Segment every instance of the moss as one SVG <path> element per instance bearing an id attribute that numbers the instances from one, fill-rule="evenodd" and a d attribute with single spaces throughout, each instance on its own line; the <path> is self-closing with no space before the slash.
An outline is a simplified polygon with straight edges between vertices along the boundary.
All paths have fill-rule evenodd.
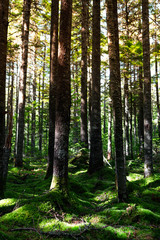
<path id="1" fill-rule="evenodd" d="M 57 188 L 51 191 L 49 190 L 51 178 L 44 180 L 46 165 L 44 161 L 37 160 L 28 163 L 26 158 L 25 168 L 21 169 L 13 168 L 10 164 L 9 169 L 6 195 L 6 199 L 0 201 L 0 213 L 1 211 L 0 225 L 1 237 L 4 233 L 6 239 L 10 239 L 22 240 L 29 239 L 38 240 L 40 236 L 36 233 L 27 231 L 10 232 L 10 228 L 25 227 L 31 227 L 45 231 L 68 231 L 73 233 L 80 232 L 87 226 L 91 224 L 89 228 L 81 235 L 85 239 L 145 239 L 158 239 L 160 232 L 159 226 L 160 222 L 159 193 L 160 188 L 159 186 L 160 180 L 159 171 L 149 178 L 144 179 L 142 171 L 142 167 L 143 163 L 138 160 L 130 162 L 127 185 L 129 197 L 128 203 L 118 203 L 117 192 L 115 188 L 115 174 L 113 169 L 105 167 L 92 175 L 87 174 L 87 164 L 81 163 L 80 158 L 74 162 L 69 166 L 68 192 L 67 197 L 61 189 Z M 48 238 L 47 236 L 42 236 L 44 240 Z M 22 178 L 28 174 L 26 179 Z M 70 239 L 65 237 L 61 239 Z M 137 166 L 141 167 L 138 170 Z"/>

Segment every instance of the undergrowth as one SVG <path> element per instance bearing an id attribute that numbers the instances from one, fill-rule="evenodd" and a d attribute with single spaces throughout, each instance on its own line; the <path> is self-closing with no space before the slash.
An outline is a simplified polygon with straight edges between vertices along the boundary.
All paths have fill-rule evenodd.
<path id="1" fill-rule="evenodd" d="M 160 166 L 160 158 L 158 154 L 154 160 L 154 175 L 148 178 L 144 179 L 143 174 L 143 163 L 141 159 L 131 160 L 127 160 L 127 170 L 128 174 L 127 178 L 128 202 L 124 203 L 118 203 L 117 196 L 117 191 L 115 185 L 115 170 L 110 166 L 106 166 L 94 174 L 89 175 L 87 171 L 87 159 L 84 160 L 80 154 L 77 158 L 70 160 L 69 165 L 69 195 L 68 200 L 64 198 L 62 193 L 58 191 L 49 191 L 51 179 L 44 180 L 47 160 L 25 161 L 23 169 L 14 168 L 11 162 L 9 168 L 8 177 L 5 195 L 5 199 L 0 201 L 0 240 L 6 239 L 11 240 L 31 240 L 62 239 L 89 239 L 87 240 L 101 239 L 160 239 L 160 176 L 159 172 Z"/>

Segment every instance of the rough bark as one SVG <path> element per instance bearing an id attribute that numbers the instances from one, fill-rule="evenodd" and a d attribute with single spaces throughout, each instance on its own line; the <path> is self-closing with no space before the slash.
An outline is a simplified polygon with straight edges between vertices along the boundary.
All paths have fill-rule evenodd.
<path id="1" fill-rule="evenodd" d="M 7 39 L 8 19 L 8 9 L 9 1 L 7 0 L 0 0 L 0 198 L 2 198 L 4 194 L 3 174 L 3 158 L 5 139 L 5 91 L 6 73 L 6 65 L 7 45 Z"/>
<path id="2" fill-rule="evenodd" d="M 51 17 L 51 28 L 50 53 L 50 83 L 49 102 L 49 137 L 48 156 L 48 163 L 46 177 L 47 178 L 53 174 L 53 169 L 54 149 L 55 129 L 55 109 L 56 89 L 57 75 L 57 71 L 58 45 L 58 22 L 59 0 L 52 0 Z"/>
<path id="3" fill-rule="evenodd" d="M 53 171 L 53 175 L 51 184 L 50 188 L 56 188 L 60 189 L 65 193 L 67 192 L 68 172 L 68 144 L 69 138 L 70 116 L 71 97 L 70 80 L 70 61 L 71 39 L 71 30 L 72 8 L 72 0 L 61 0 L 60 30 L 59 44 L 58 65 L 58 74 L 56 90 L 57 94 L 56 95 L 56 105 L 55 128 L 55 135 L 54 152 Z"/>
<path id="4" fill-rule="evenodd" d="M 93 3 L 93 10 L 92 29 L 93 33 L 92 34 L 92 74 L 91 95 L 91 110 L 90 129 L 91 127 L 90 136 L 91 146 L 90 151 L 89 170 L 88 168 L 89 173 L 93 173 L 99 169 L 103 166 L 103 153 L 102 149 L 101 128 L 101 119 L 100 98 L 100 2 L 96 0 L 94 0 Z"/>
<path id="5" fill-rule="evenodd" d="M 151 84 L 150 63 L 150 53 L 149 32 L 149 17 L 148 0 L 142 0 L 142 27 L 143 33 L 142 31 L 143 49 L 143 60 L 144 80 L 144 177 L 146 177 L 150 176 L 153 172 L 152 151 L 152 124 L 151 103 Z"/>
<path id="6" fill-rule="evenodd" d="M 126 178 L 124 162 L 123 148 L 123 144 L 122 121 L 122 111 L 121 92 L 121 88 L 120 81 L 121 83 L 120 74 L 119 51 L 118 28 L 117 5 L 117 1 L 115 0 L 108 0 L 106 1 L 107 5 L 107 16 L 108 38 L 109 57 L 110 75 L 110 86 L 112 102 L 113 106 L 114 128 L 115 147 L 116 157 L 116 174 L 118 190 L 118 198 L 120 202 L 125 201 L 127 196 L 126 193 Z"/>
<path id="7" fill-rule="evenodd" d="M 22 61 L 20 71 L 19 89 L 19 93 L 18 114 L 18 129 L 17 151 L 15 165 L 17 167 L 21 167 L 23 164 L 23 152 L 24 132 L 24 121 L 25 109 L 26 93 L 26 89 L 27 69 L 28 49 L 29 28 L 30 16 L 31 0 L 24 0 L 23 5 L 23 15 L 22 34 Z"/>
<path id="8" fill-rule="evenodd" d="M 89 1 L 87 0 L 82 0 L 82 28 L 81 32 L 82 40 L 82 54 L 81 67 L 82 71 L 81 76 L 81 142 L 84 143 L 85 147 L 89 148 L 88 147 L 88 130 L 87 111 L 87 56 L 88 38 L 88 30 L 89 32 L 88 25 L 88 21 L 89 15 L 88 11 Z"/>

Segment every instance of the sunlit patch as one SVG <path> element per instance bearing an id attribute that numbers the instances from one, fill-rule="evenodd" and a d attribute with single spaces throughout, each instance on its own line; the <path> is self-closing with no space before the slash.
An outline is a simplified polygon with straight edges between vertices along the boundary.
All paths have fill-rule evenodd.
<path id="1" fill-rule="evenodd" d="M 14 204 L 16 203 L 16 199 L 12 198 L 8 198 L 6 199 L 0 200 L 0 207 L 13 205 Z"/>

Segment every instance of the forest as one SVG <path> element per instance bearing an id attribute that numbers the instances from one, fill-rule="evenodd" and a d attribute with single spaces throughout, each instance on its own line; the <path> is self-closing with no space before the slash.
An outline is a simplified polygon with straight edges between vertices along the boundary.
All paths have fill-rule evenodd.
<path id="1" fill-rule="evenodd" d="M 160 5 L 159 0 L 79 0 L 0 0 L 0 240 L 9 240 L 84 239 L 92 240 L 131 239 L 160 239 L 160 108 L 159 104 L 160 38 L 159 30 L 160 22 Z"/>

